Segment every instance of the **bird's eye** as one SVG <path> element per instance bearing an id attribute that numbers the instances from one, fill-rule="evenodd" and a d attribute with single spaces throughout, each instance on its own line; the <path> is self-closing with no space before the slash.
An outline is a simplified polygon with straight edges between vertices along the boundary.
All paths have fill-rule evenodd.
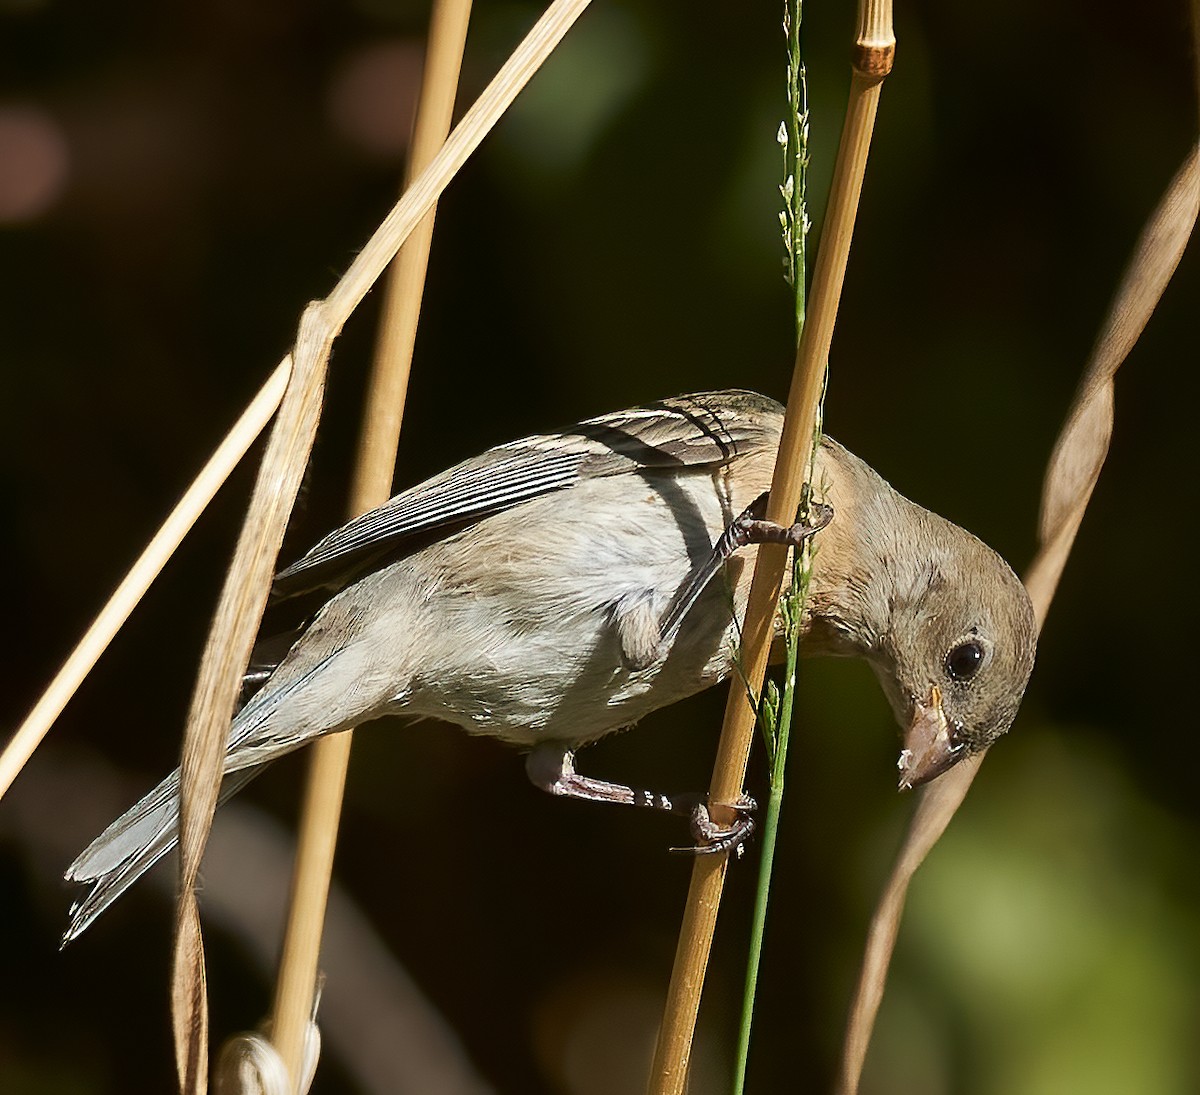
<path id="1" fill-rule="evenodd" d="M 945 658 L 945 669 L 951 679 L 957 682 L 969 681 L 977 674 L 984 660 L 984 647 L 978 640 L 969 640 L 952 648 Z"/>

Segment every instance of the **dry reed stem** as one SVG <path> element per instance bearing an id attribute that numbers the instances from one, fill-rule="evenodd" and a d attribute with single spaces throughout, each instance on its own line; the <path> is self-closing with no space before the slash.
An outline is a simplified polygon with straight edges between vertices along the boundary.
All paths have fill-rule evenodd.
<path id="1" fill-rule="evenodd" d="M 236 422 L 137 559 L 0 754 L 0 799 L 4 796 L 59 715 L 213 497 L 273 415 L 286 386 L 290 370 L 290 360 L 281 363 Z"/>
<path id="2" fill-rule="evenodd" d="M 431 206 L 400 252 L 388 275 L 379 333 L 357 457 L 356 481 L 351 491 L 351 517 L 382 503 L 390 495 L 398 442 L 437 206 Z M 405 182 L 406 189 L 429 164 L 446 141 L 451 123 L 471 9 L 471 0 L 439 0 L 432 8 L 426 62 Z M 379 367 L 381 362 L 393 362 L 392 368 Z"/>
<path id="3" fill-rule="evenodd" d="M 1025 577 L 1040 629 L 1045 619 L 1076 534 L 1107 454 L 1113 425 L 1113 377 L 1142 332 L 1184 252 L 1200 211 L 1200 149 L 1197 145 L 1177 173 L 1144 230 L 1113 303 L 1050 460 L 1044 482 L 1038 552 Z M 945 829 L 964 798 L 982 762 L 983 753 L 946 773 L 921 791 L 905 839 L 871 922 L 860 978 L 849 1017 L 837 1093 L 855 1095 L 858 1086 L 911 878 Z"/>
<path id="4" fill-rule="evenodd" d="M 813 433 L 883 78 L 889 73 L 894 49 L 890 0 L 879 3 L 860 3 L 850 98 L 838 151 L 823 237 L 815 266 L 808 313 L 793 372 L 780 447 L 770 491 L 767 519 L 789 525 L 800 503 L 803 485 L 809 476 Z M 655 1095 L 679 1095 L 685 1087 L 696 1020 L 727 867 L 727 856 L 696 856 L 663 1021 L 650 1074 L 649 1091 Z M 766 544 L 759 549 L 741 637 L 742 669 L 750 694 L 757 695 L 762 688 L 787 554 L 786 549 Z M 740 798 L 757 715 L 743 687 L 731 686 L 709 796 L 713 804 L 736 802 Z"/>
<path id="5" fill-rule="evenodd" d="M 289 1077 L 300 1077 L 309 1016 L 311 1012 L 352 734 L 346 731 L 315 743 L 301 817 L 297 858 L 273 1011 L 272 1038 Z M 349 510 L 352 518 L 386 501 L 390 493 L 436 210 L 432 206 L 400 251 L 388 281 L 380 333 L 367 397 Z M 408 185 L 434 158 L 450 131 L 472 0 L 438 0 L 432 12 L 425 69 L 406 180 Z"/>
<path id="6" fill-rule="evenodd" d="M 291 377 L 273 427 L 235 553 L 217 607 L 201 661 L 185 732 L 180 781 L 180 865 L 172 991 L 176 1062 L 181 1092 L 207 1091 L 208 1055 L 207 1004 L 203 946 L 195 888 L 221 781 L 225 744 L 244 668 L 249 659 L 267 597 L 277 555 L 308 458 L 320 413 L 325 365 L 333 337 L 319 304 L 310 305 L 303 315 L 293 359 Z"/>

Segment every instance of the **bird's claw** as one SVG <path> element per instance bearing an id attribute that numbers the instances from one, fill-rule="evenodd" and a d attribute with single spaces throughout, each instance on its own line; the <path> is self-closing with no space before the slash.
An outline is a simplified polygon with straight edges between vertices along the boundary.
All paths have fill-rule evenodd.
<path id="1" fill-rule="evenodd" d="M 799 521 L 787 527 L 765 519 L 765 515 L 769 492 L 765 492 L 733 521 L 716 548 L 725 558 L 738 548 L 753 544 L 773 543 L 799 549 L 805 541 L 827 526 L 833 518 L 834 511 L 831 505 L 815 502 L 811 504 L 807 521 Z"/>
<path id="2" fill-rule="evenodd" d="M 834 510 L 832 506 L 823 502 L 811 502 L 807 524 L 799 522 L 793 525 L 790 531 L 798 540 L 802 540 L 824 529 L 832 520 L 834 516 Z"/>
<path id="3" fill-rule="evenodd" d="M 695 843 L 690 847 L 671 848 L 672 852 L 677 854 L 706 855 L 732 853 L 738 858 L 742 856 L 755 827 L 753 812 L 756 808 L 756 801 L 744 792 L 736 804 L 727 804 L 735 813 L 734 819 L 727 825 L 713 821 L 706 799 L 698 799 L 692 806 L 690 813 L 690 827 Z"/>

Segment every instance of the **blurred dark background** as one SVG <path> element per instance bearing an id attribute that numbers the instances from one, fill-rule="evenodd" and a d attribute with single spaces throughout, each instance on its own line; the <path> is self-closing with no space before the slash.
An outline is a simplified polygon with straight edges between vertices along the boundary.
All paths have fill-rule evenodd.
<path id="1" fill-rule="evenodd" d="M 2 731 L 14 728 L 202 461 L 289 345 L 303 302 L 328 290 L 389 206 L 401 171 L 428 10 L 410 0 L 176 5 L 0 0 L 0 362 L 0 543 L 7 589 Z M 1200 755 L 1187 653 L 1200 601 L 1194 578 L 1197 252 L 1194 246 L 1118 380 L 1114 446 L 1049 621 L 1025 709 L 915 885 L 868 1069 L 870 1093 L 1190 1092 L 1200 1089 L 1196 766 Z M 1197 131 L 1186 6 L 1018 3 L 900 5 L 896 70 L 886 85 L 833 354 L 826 427 L 909 495 L 984 536 L 1020 569 L 1031 559 L 1042 466 L 1135 237 Z M 784 395 L 792 340 L 776 218 L 783 89 L 781 5 L 597 3 L 442 200 L 398 472 L 405 485 L 495 442 L 671 393 L 730 385 Z M 665 852 L 683 836 L 677 821 L 554 801 L 528 786 L 518 755 L 443 727 L 391 725 L 359 734 L 339 854 L 341 946 L 327 952 L 326 1049 L 315 1091 L 639 1092 L 687 887 L 688 863 Z M 70 898 L 59 874 L 97 829 L 173 766 L 197 656 L 251 480 L 244 469 L 230 483 L 88 680 L 0 809 L 0 1091 L 43 1093 L 166 1091 L 174 1086 L 168 1015 L 169 871 L 133 893 L 65 955 L 56 950 Z M 867 918 L 911 806 L 894 792 L 895 728 L 869 672 L 857 664 L 806 663 L 749 1081 L 751 1091 L 828 1090 Z M 293 824 L 303 759 L 282 762 L 218 822 L 206 889 L 214 1041 L 255 1025 L 270 1008 L 274 928 L 288 863 L 275 826 Z M 370 299 L 337 345 L 311 476 L 284 553 L 293 557 L 340 520 L 376 311 Z M 724 698 L 714 691 L 586 752 L 585 771 L 672 788 L 706 786 Z M 701 1020 L 693 1092 L 726 1091 L 754 864 L 733 870 Z M 852 9 L 816 4 L 807 19 L 816 227 L 847 93 Z M 530 3 L 481 3 L 471 32 L 461 102 L 471 101 L 538 14 Z"/>

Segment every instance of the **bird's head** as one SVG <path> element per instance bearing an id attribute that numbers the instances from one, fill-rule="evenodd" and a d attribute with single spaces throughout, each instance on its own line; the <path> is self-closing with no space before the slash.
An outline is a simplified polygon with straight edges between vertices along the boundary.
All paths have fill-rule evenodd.
<path id="1" fill-rule="evenodd" d="M 1037 631 L 1033 610 L 1024 586 L 1000 556 L 974 537 L 946 522 L 944 531 L 936 528 L 933 542 L 903 566 L 891 592 L 890 625 L 872 659 L 903 730 L 904 743 L 899 763 L 902 790 L 928 782 L 968 756 L 981 752 L 1011 727 L 1034 664 Z"/>

